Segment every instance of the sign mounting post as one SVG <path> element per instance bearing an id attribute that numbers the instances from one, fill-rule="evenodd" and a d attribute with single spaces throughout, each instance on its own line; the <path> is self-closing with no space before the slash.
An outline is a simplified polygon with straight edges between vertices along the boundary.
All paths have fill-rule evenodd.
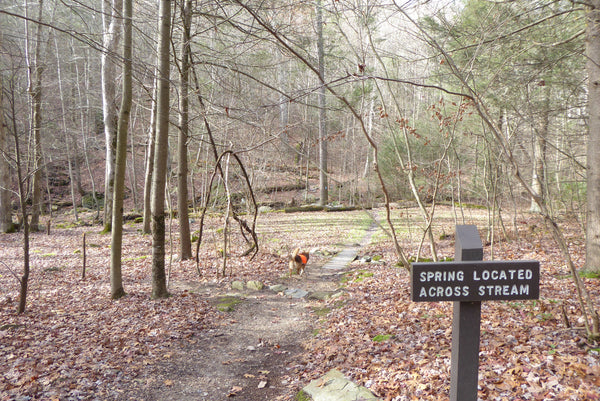
<path id="1" fill-rule="evenodd" d="M 539 261 L 483 261 L 483 247 L 476 227 L 472 225 L 456 225 L 455 261 L 436 263 L 413 263 L 411 270 L 412 301 L 420 302 L 454 301 L 453 310 L 450 401 L 477 401 L 481 308 L 481 301 L 490 300 L 518 300 L 539 298 Z"/>
<path id="2" fill-rule="evenodd" d="M 481 301 L 464 302 L 453 301 L 453 315 L 451 361 L 451 378 L 450 401 L 477 401 L 478 374 L 479 364 L 480 327 L 481 315 Z M 455 236 L 455 261 L 469 261 L 483 260 L 483 246 L 477 230 L 475 226 L 460 225 L 456 227 Z"/>

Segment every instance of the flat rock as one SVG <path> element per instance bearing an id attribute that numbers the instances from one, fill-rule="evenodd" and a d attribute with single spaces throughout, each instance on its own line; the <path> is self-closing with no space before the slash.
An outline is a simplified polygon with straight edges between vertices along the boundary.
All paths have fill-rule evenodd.
<path id="1" fill-rule="evenodd" d="M 348 380 L 337 368 L 329 371 L 326 375 L 313 381 L 303 388 L 304 392 L 312 397 L 313 401 L 354 401 L 358 400 L 365 401 L 380 401 L 380 399 L 372 394 L 370 390 L 362 386 L 360 386 Z"/>
<path id="2" fill-rule="evenodd" d="M 280 292 L 284 292 L 288 287 L 282 284 L 278 284 L 274 285 L 268 286 L 271 291 L 279 293 Z"/>
<path id="3" fill-rule="evenodd" d="M 301 289 L 296 289 L 292 288 L 285 291 L 285 295 L 296 299 L 300 299 L 306 297 L 309 293 L 308 291 Z"/>
<path id="4" fill-rule="evenodd" d="M 334 293 L 335 292 L 329 291 L 316 291 L 314 292 L 313 292 L 308 295 L 308 299 L 321 300 L 326 300 L 330 298 L 331 298 Z"/>

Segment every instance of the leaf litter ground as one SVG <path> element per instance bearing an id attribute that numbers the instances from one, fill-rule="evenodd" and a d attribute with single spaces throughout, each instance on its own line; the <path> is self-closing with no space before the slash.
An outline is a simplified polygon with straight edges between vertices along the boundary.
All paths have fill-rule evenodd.
<path id="1" fill-rule="evenodd" d="M 0 234 L 0 388 L 1 400 L 69 399 L 103 399 L 288 400 L 304 385 L 335 367 L 386 400 L 444 400 L 448 398 L 452 307 L 450 303 L 410 303 L 408 274 L 396 265 L 391 243 L 379 231 L 360 252 L 377 260 L 373 263 L 354 262 L 336 282 L 321 274 L 319 267 L 344 246 L 359 242 L 372 218 L 365 212 L 330 213 L 264 214 L 259 218 L 260 253 L 253 259 L 235 256 L 246 250 L 241 236 L 232 235 L 233 246 L 225 277 L 217 277 L 216 272 L 222 268 L 220 218 L 209 219 L 201 251 L 200 276 L 193 261 L 177 261 L 177 254 L 168 258 L 171 298 L 150 301 L 151 238 L 140 234 L 138 224 L 127 225 L 124 236 L 123 263 L 125 298 L 114 302 L 109 299 L 110 236 L 97 234 L 99 227 L 54 228 L 52 234 L 34 233 L 31 245 L 32 270 L 27 314 L 15 315 L 19 286 L 10 269 L 20 274 L 22 263 L 22 234 Z M 486 246 L 484 259 L 520 259 L 539 259 L 542 267 L 541 300 L 521 302 L 485 302 L 482 311 L 479 397 L 484 400 L 599 400 L 600 368 L 598 345 L 585 341 L 573 284 L 549 235 L 535 216 L 519 216 L 520 238 Z M 268 285 L 282 283 L 291 287 L 343 289 L 342 296 L 327 300 L 297 300 L 269 291 L 235 293 L 243 301 L 227 312 L 217 310 L 218 299 L 231 293 L 230 283 L 235 280 L 259 280 Z M 413 255 L 422 234 L 416 210 L 396 209 L 392 215 L 403 245 Z M 440 257 L 453 257 L 454 216 L 450 209 L 440 209 L 435 233 Z M 287 254 L 295 247 L 313 250 L 306 278 L 287 278 Z M 585 256 L 578 224 L 563 221 L 576 262 L 581 265 Z M 87 278 L 81 279 L 81 235 L 87 232 Z M 469 210 L 465 222 L 484 227 L 485 213 Z M 585 279 L 594 300 L 600 299 L 599 279 Z M 575 328 L 566 328 L 566 320 Z M 176 237 L 171 245 L 177 249 Z"/>

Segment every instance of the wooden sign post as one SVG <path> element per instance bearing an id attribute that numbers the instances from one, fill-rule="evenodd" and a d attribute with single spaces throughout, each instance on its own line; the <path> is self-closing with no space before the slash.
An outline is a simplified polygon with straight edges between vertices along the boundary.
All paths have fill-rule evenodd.
<path id="1" fill-rule="evenodd" d="M 483 247 L 476 227 L 472 225 L 456 225 L 455 262 L 427 263 L 414 263 L 411 268 L 412 302 L 423 302 L 454 301 L 453 310 L 450 401 L 477 401 L 481 307 L 481 301 L 494 300 L 519 300 L 539 298 L 539 281 L 540 273 L 538 261 L 483 261 Z"/>

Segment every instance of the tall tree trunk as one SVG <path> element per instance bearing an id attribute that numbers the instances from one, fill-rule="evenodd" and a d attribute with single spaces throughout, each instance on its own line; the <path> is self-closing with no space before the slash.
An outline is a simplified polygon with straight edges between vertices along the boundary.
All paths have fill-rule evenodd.
<path id="1" fill-rule="evenodd" d="M 325 206 L 328 202 L 328 191 L 327 160 L 328 159 L 327 146 L 326 102 L 325 95 L 326 91 L 325 72 L 324 47 L 323 28 L 323 13 L 322 0 L 317 0 L 316 9 L 316 22 L 317 36 L 318 58 L 318 67 L 320 86 L 318 93 L 319 121 L 319 148 L 320 152 L 319 156 L 320 180 L 320 205 Z"/>
<path id="2" fill-rule="evenodd" d="M 180 80 L 181 82 L 179 102 L 180 113 L 178 143 L 178 180 L 177 184 L 178 188 L 177 199 L 179 212 L 180 256 L 181 260 L 187 260 L 192 257 L 188 207 L 188 186 L 187 182 L 188 174 L 188 148 L 187 144 L 189 132 L 189 90 L 190 46 L 191 9 L 192 5 L 191 0 L 186 0 L 182 5 L 181 11 L 183 24 L 182 51 L 182 58 L 180 74 Z"/>
<path id="3" fill-rule="evenodd" d="M 4 120 L 4 116 L 3 95 L 4 91 L 3 86 L 2 76 L 0 73 L 0 232 L 4 233 L 12 231 L 14 229 L 12 219 L 12 210 L 10 202 L 10 191 L 11 187 L 9 158 L 8 152 L 7 127 Z M 2 41 L 2 36 L 0 33 L 0 45 Z"/>
<path id="4" fill-rule="evenodd" d="M 103 116 L 106 147 L 106 152 L 104 214 L 104 231 L 107 232 L 111 230 L 111 225 L 114 187 L 117 138 L 117 128 L 118 118 L 116 100 L 116 87 L 115 80 L 117 68 L 116 58 L 120 37 L 121 18 L 119 17 L 122 7 L 122 0 L 104 0 L 102 16 L 103 20 L 103 43 L 104 49 L 101 60 Z"/>
<path id="5" fill-rule="evenodd" d="M 94 176 L 91 169 L 89 157 L 87 138 L 91 119 L 89 118 L 90 112 L 89 87 L 88 53 L 86 50 L 83 57 L 84 63 L 83 72 L 80 74 L 79 68 L 77 63 L 75 63 L 75 72 L 77 92 L 77 98 L 82 107 L 80 107 L 80 125 L 85 163 L 92 187 L 92 196 L 96 212 L 96 219 L 99 219 L 99 204 L 97 196 L 96 186 Z M 72 53 L 75 59 L 75 47 L 71 44 Z M 80 77 L 83 77 L 83 91 Z M 82 92 L 85 92 L 85 102 L 84 100 Z"/>
<path id="6" fill-rule="evenodd" d="M 587 149 L 587 202 L 588 208 L 587 213 L 586 252 L 586 270 L 600 273 L 600 0 L 590 0 L 587 15 L 586 50 L 588 78 L 588 97 L 589 131 Z"/>
<path id="7" fill-rule="evenodd" d="M 32 213 L 30 227 L 32 231 L 39 231 L 39 219 L 41 210 L 42 163 L 41 128 L 42 122 L 42 79 L 44 68 L 41 58 L 42 38 L 42 24 L 37 24 L 36 29 L 35 50 L 33 60 L 28 60 L 28 89 L 31 99 L 31 127 L 33 134 L 33 149 L 34 167 L 32 185 Z M 43 0 L 39 0 L 38 20 L 42 21 Z M 26 27 L 28 23 L 26 20 Z"/>
<path id="8" fill-rule="evenodd" d="M 118 299 L 125 295 L 122 282 L 122 271 L 121 266 L 122 256 L 123 206 L 124 184 L 127 160 L 127 137 L 132 99 L 132 0 L 125 0 L 123 6 L 123 77 L 121 105 L 118 120 L 117 151 L 115 170 L 115 181 L 112 214 L 111 249 L 111 267 L 110 271 L 111 291 L 111 299 Z"/>
<path id="9" fill-rule="evenodd" d="M 153 254 L 152 269 L 152 298 L 163 298 L 168 296 L 165 267 L 165 213 L 164 208 L 166 184 L 166 175 L 168 152 L 169 106 L 170 53 L 169 55 L 170 45 L 171 1 L 167 0 L 160 0 L 159 13 L 159 33 L 158 66 L 157 118 L 157 123 L 154 164 L 152 179 L 152 201 L 151 205 L 152 221 Z"/>
<path id="10" fill-rule="evenodd" d="M 278 85 L 281 92 L 279 96 L 279 104 L 280 136 L 280 140 L 283 145 L 283 151 L 291 157 L 295 157 L 294 152 L 289 142 L 288 128 L 289 122 L 289 99 L 285 94 L 288 88 L 287 81 L 288 83 L 289 75 L 287 69 L 287 65 L 285 57 L 282 51 L 277 52 L 278 62 L 278 70 L 277 68 L 278 76 Z"/>
<path id="11" fill-rule="evenodd" d="M 535 130 L 534 145 L 534 162 L 532 178 L 532 188 L 540 197 L 542 202 L 546 202 L 546 165 L 547 143 L 550 114 L 550 99 L 548 87 L 544 85 L 540 89 L 542 92 L 543 107 L 538 125 L 538 129 Z M 530 211 L 536 213 L 540 213 L 541 209 L 533 198 L 531 201 Z"/>
<path id="12" fill-rule="evenodd" d="M 143 234 L 151 234 L 151 203 L 152 175 L 154 167 L 155 139 L 156 133 L 157 93 L 158 79 L 155 77 L 153 85 L 152 99 L 152 103 L 148 136 L 147 150 L 145 170 L 143 217 Z"/>
<path id="13" fill-rule="evenodd" d="M 19 147 L 18 128 L 17 128 L 15 107 L 14 88 L 10 91 L 11 97 L 10 106 L 11 104 L 12 125 L 17 176 L 19 200 L 23 221 L 22 225 L 23 233 L 23 273 L 20 279 L 20 288 L 18 310 L 16 311 L 20 314 L 24 313 L 26 308 L 30 269 L 30 232 L 29 219 L 27 213 L 27 207 L 24 178 L 23 177 L 21 155 Z M 26 173 L 26 177 L 30 176 Z"/>
<path id="14" fill-rule="evenodd" d="M 70 144 L 71 140 L 70 136 L 68 133 L 68 128 L 66 118 L 66 100 L 64 94 L 62 82 L 63 82 L 61 61 L 59 57 L 57 60 L 57 78 L 59 89 L 59 94 L 61 105 L 61 109 L 64 140 L 65 140 L 67 163 L 70 184 L 71 196 L 75 221 L 79 221 L 78 216 L 75 191 L 76 181 L 74 178 L 73 167 L 73 163 Z M 58 44 L 55 37 L 54 42 L 57 56 L 58 54 Z"/>

